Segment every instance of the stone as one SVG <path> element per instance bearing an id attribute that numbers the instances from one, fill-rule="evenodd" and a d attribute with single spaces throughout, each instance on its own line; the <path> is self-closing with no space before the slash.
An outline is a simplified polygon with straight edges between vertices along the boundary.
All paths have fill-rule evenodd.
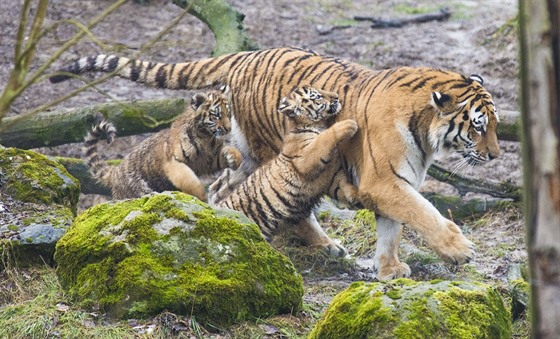
<path id="1" fill-rule="evenodd" d="M 351 284 L 347 289 L 336 296 L 322 317 L 316 324 L 309 336 L 310 338 L 511 338 L 511 326 L 510 313 L 505 307 L 501 297 L 496 288 L 480 283 L 446 281 L 418 282 L 408 279 L 398 279 L 384 283 L 378 282 L 371 283 L 357 282 Z"/>
<path id="2" fill-rule="evenodd" d="M 266 242 L 255 224 L 238 212 L 211 208 L 194 197 L 178 192 L 166 192 L 144 196 L 138 199 L 112 202 L 97 205 L 79 215 L 70 229 L 57 245 L 55 256 L 58 277 L 63 288 L 83 307 L 95 306 L 117 318 L 147 318 L 165 310 L 179 314 L 194 316 L 198 322 L 222 326 L 246 320 L 299 311 L 302 305 L 303 281 L 290 261 Z"/>
<path id="3" fill-rule="evenodd" d="M 35 152 L 11 148 L 0 147 L 0 243 L 2 247 L 3 260 L 0 266 L 10 265 L 20 267 L 35 265 L 53 264 L 53 256 L 56 243 L 66 231 L 71 224 L 75 214 L 80 190 L 80 182 L 74 178 L 60 165 Z"/>

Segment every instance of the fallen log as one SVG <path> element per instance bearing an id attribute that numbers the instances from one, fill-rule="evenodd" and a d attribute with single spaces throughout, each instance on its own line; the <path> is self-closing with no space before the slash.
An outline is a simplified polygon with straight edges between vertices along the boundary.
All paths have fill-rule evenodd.
<path id="1" fill-rule="evenodd" d="M 121 102 L 100 104 L 67 111 L 44 112 L 29 116 L 23 115 L 3 119 L 0 123 L 0 144 L 6 147 L 13 147 L 25 149 L 79 142 L 83 141 L 85 133 L 99 117 L 99 112 L 105 118 L 115 123 L 118 129 L 118 136 L 124 136 L 152 132 L 165 128 L 173 121 L 175 117 L 183 112 L 185 107 L 185 100 L 178 98 L 173 99 Z"/>
<path id="2" fill-rule="evenodd" d="M 514 201 L 521 201 L 522 188 L 506 182 L 496 182 L 488 180 L 483 180 L 472 178 L 462 177 L 457 175 L 453 175 L 447 170 L 437 165 L 433 164 L 428 170 L 428 175 L 439 181 L 447 183 L 456 188 L 463 197 L 466 193 L 470 192 L 486 194 L 499 198 L 510 199 Z"/>

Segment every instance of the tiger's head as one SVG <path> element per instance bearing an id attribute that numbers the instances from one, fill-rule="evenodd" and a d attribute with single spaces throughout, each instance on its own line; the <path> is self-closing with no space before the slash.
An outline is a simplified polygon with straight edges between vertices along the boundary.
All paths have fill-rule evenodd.
<path id="1" fill-rule="evenodd" d="M 439 115 L 440 126 L 436 127 L 430 137 L 430 141 L 436 150 L 439 148 L 441 139 L 443 148 L 456 150 L 462 154 L 468 164 L 473 165 L 479 165 L 498 157 L 500 152 L 497 136 L 497 125 L 499 118 L 491 96 L 483 86 L 483 78 L 474 74 L 468 78 L 464 77 L 464 83 L 451 82 L 449 88 L 442 88 L 437 91 L 432 92 L 431 105 Z"/>
<path id="2" fill-rule="evenodd" d="M 294 87 L 291 92 L 285 97 L 281 99 L 278 109 L 279 113 L 286 115 L 289 120 L 298 127 L 322 127 L 333 117 L 341 111 L 342 106 L 339 100 L 337 93 L 320 90 L 310 86 Z"/>
<path id="3" fill-rule="evenodd" d="M 231 114 L 229 100 L 229 86 L 224 86 L 217 90 L 212 90 L 204 92 L 199 92 L 194 95 L 191 100 L 191 106 L 196 112 L 199 129 L 203 133 L 212 135 L 213 138 L 221 137 L 229 133 L 231 129 Z"/>

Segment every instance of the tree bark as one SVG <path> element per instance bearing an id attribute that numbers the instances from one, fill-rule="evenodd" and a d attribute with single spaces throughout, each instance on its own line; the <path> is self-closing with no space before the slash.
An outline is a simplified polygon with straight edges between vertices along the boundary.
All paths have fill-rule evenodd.
<path id="1" fill-rule="evenodd" d="M 247 50 L 253 50 L 258 48 L 256 44 L 247 36 L 243 26 L 244 15 L 238 12 L 225 0 L 173 0 L 173 3 L 182 8 L 187 9 L 188 13 L 196 17 L 207 25 L 211 29 L 215 36 L 216 42 L 212 55 L 215 56 Z"/>
<path id="2" fill-rule="evenodd" d="M 83 141 L 85 134 L 91 127 L 94 122 L 102 116 L 116 124 L 119 136 L 124 136 L 156 131 L 168 126 L 176 116 L 184 112 L 185 104 L 185 99 L 166 99 L 162 100 L 137 101 L 109 103 L 91 106 L 68 111 L 45 112 L 30 116 L 24 115 L 2 119 L 0 126 L 0 144 L 7 147 L 14 147 L 26 149 L 47 146 L 52 146 Z"/>
<path id="3" fill-rule="evenodd" d="M 521 93 L 522 128 L 524 145 L 523 150 L 525 197 L 525 212 L 531 284 L 532 338 L 560 338 L 560 269 L 560 101 L 558 93 L 560 89 L 560 42 L 559 38 L 560 26 L 560 0 L 520 0 Z"/>

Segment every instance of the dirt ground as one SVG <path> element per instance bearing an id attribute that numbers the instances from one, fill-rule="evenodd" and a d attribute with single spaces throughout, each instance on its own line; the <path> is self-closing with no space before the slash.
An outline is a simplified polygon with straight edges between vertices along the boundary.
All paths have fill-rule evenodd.
<path id="1" fill-rule="evenodd" d="M 414 1 L 410 0 L 307 0 L 231 0 L 234 7 L 245 16 L 245 28 L 249 36 L 262 48 L 284 46 L 299 46 L 380 69 L 398 66 L 426 66 L 456 71 L 467 75 L 475 73 L 485 78 L 485 86 L 492 94 L 498 110 L 518 111 L 518 51 L 516 27 L 509 22 L 517 16 L 517 0 Z M 462 226 L 467 236 L 477 245 L 478 253 L 474 262 L 460 268 L 446 266 L 438 259 L 419 262 L 410 259 L 414 279 L 476 279 L 505 285 L 508 266 L 525 262 L 524 225 L 519 207 L 512 207 L 469 220 Z M 168 1 L 153 0 L 144 5 L 129 1 L 92 31 L 109 49 L 103 49 L 87 39 L 63 54 L 49 71 L 79 57 L 91 54 L 112 53 L 135 57 L 144 44 L 180 13 L 181 9 Z M 213 48 L 214 38 L 209 29 L 195 18 L 187 15 L 170 33 L 139 56 L 149 61 L 177 62 L 208 57 Z M 98 86 L 99 91 L 89 90 L 59 105 L 56 109 L 69 108 L 111 101 L 186 96 L 190 94 L 185 91 L 154 90 L 122 79 L 112 79 Z M 335 294 L 355 279 L 371 279 L 368 267 L 374 248 L 357 258 L 359 275 L 345 273 L 319 277 L 306 276 L 306 301 L 321 311 Z M 465 169 L 461 174 L 521 184 L 520 146 L 515 142 L 501 142 L 502 157 L 483 166 Z M 0 87 L 5 84 L 11 69 L 15 37 L 22 0 L 0 1 Z M 77 1 L 51 0 L 46 25 L 70 18 L 86 23 L 110 5 L 112 1 Z M 14 103 L 11 115 L 20 114 L 70 91 L 80 85 L 76 80 L 54 86 L 44 81 L 31 87 Z M 407 25 L 401 28 L 372 29 L 368 23 L 353 20 L 354 15 L 394 18 L 435 11 L 444 7 L 449 8 L 453 15 L 446 21 Z M 35 69 L 49 58 L 76 29 L 64 23 L 41 41 L 34 65 Z M 402 249 L 404 259 L 420 253 L 429 257 L 431 253 L 413 233 L 406 232 Z M 142 136 L 119 139 L 106 153 L 107 158 L 123 157 L 129 150 L 130 145 L 141 140 Z M 81 144 L 39 149 L 41 153 L 81 157 Z M 453 188 L 428 178 L 422 190 L 456 194 Z M 449 154 L 436 159 L 451 170 L 458 159 L 457 155 Z M 102 198 L 83 197 L 82 209 Z"/>

